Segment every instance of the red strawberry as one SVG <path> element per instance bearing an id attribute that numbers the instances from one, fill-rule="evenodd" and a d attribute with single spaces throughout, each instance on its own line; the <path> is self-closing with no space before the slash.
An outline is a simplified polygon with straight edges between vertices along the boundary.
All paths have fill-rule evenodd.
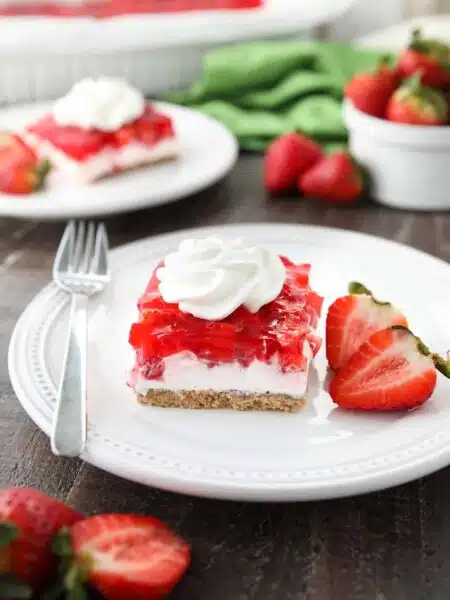
<path id="1" fill-rule="evenodd" d="M 326 321 L 326 355 L 330 367 L 335 370 L 340 369 L 368 338 L 377 331 L 395 325 L 407 326 L 406 318 L 400 311 L 389 303 L 377 300 L 367 288 L 358 282 L 351 282 L 349 286 L 349 294 L 339 298 L 332 303 L 328 310 Z"/>
<path id="2" fill-rule="evenodd" d="M 319 197 L 339 203 L 346 203 L 351 202 L 358 198 L 362 192 L 364 187 L 364 177 L 361 169 L 354 159 L 346 152 L 340 151 L 324 157 L 314 166 L 305 173 L 300 176 L 298 184 L 300 191 L 308 196 L 315 197 Z"/>
<path id="3" fill-rule="evenodd" d="M 382 65 L 374 72 L 366 72 L 356 75 L 347 85 L 345 89 L 345 95 L 357 109 L 367 114 L 381 118 L 385 116 L 386 107 L 390 97 L 397 87 L 398 82 L 398 78 L 397 74 L 386 66 Z"/>
<path id="4" fill-rule="evenodd" d="M 334 376 L 329 385 L 329 392 L 334 402 L 343 408 L 354 409 L 388 411 L 414 408 L 424 403 L 431 397 L 437 382 L 437 369 L 448 378 L 450 377 L 450 363 L 431 353 L 421 340 L 412 334 L 410 330 L 402 326 L 395 326 L 375 332 Z"/>
<path id="5" fill-rule="evenodd" d="M 386 118 L 390 121 L 414 125 L 442 125 L 448 122 L 448 105 L 444 96 L 438 91 L 430 87 L 426 87 L 420 83 L 420 73 L 416 73 L 410 79 L 406 80 L 398 90 L 394 93 L 389 101 L 386 112 Z"/>
<path id="6" fill-rule="evenodd" d="M 54 550 L 65 558 L 66 568 L 65 585 L 73 595 L 82 583 L 89 583 L 99 590 L 106 600 L 159 600 L 167 596 L 186 571 L 190 561 L 190 547 L 164 524 L 154 518 L 120 514 L 109 514 L 90 517 L 78 523 L 66 532 L 61 532 L 54 542 Z"/>
<path id="7" fill-rule="evenodd" d="M 438 40 L 432 40 L 423 39 L 419 30 L 415 30 L 412 36 L 412 40 L 408 48 L 400 55 L 397 70 L 398 75 L 403 79 L 408 78 L 419 72 L 422 83 L 428 86 L 439 88 L 450 86 L 450 46 Z"/>
<path id="8" fill-rule="evenodd" d="M 321 147 L 313 141 L 298 133 L 288 133 L 277 138 L 269 147 L 265 156 L 264 173 L 265 185 L 269 192 L 277 193 L 294 188 L 300 174 L 304 172 L 318 162 L 323 157 Z"/>
<path id="9" fill-rule="evenodd" d="M 43 184 L 50 169 L 50 164 L 46 161 L 39 163 L 35 152 L 24 143 L 17 135 L 6 132 L 0 132 L 0 191 L 5 193 L 14 194 L 28 194 L 40 188 Z"/>
<path id="10" fill-rule="evenodd" d="M 55 534 L 64 526 L 69 526 L 80 520 L 82 516 L 73 509 L 33 489 L 21 488 L 0 489 L 0 597 L 29 597 L 24 595 L 13 595 L 11 586 L 6 592 L 6 584 L 18 586 L 17 591 L 21 589 L 25 591 L 27 585 L 35 590 L 39 590 L 51 580 L 55 572 L 55 561 L 51 548 L 51 541 Z"/>

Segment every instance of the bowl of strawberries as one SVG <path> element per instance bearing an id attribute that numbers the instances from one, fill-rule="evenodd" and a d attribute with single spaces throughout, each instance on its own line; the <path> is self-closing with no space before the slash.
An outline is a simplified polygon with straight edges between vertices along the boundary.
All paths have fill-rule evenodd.
<path id="1" fill-rule="evenodd" d="M 347 85 L 345 91 L 344 116 L 349 133 L 349 150 L 358 163 L 364 167 L 370 178 L 371 196 L 382 204 L 401 209 L 420 210 L 441 210 L 450 209 L 450 45 L 440 40 L 422 38 L 420 31 L 414 31 L 410 45 L 399 54 L 395 67 L 382 64 L 374 71 L 358 74 Z"/>

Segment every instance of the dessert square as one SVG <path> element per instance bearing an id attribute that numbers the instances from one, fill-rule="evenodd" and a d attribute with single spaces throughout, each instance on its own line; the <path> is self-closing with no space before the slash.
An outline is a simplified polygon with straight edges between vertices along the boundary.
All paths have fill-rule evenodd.
<path id="1" fill-rule="evenodd" d="M 135 363 L 129 382 L 140 403 L 154 406 L 193 409 L 223 408 L 241 410 L 268 410 L 297 411 L 303 406 L 307 388 L 309 367 L 322 342 L 315 332 L 324 299 L 311 289 L 309 281 L 310 264 L 295 264 L 286 257 L 278 257 L 258 248 L 248 248 L 240 240 L 232 243 L 209 238 L 201 241 L 185 240 L 178 249 L 156 268 L 138 304 L 139 318 L 131 327 L 129 341 L 135 352 Z"/>
<path id="2" fill-rule="evenodd" d="M 55 103 L 54 110 L 28 126 L 22 137 L 36 152 L 39 158 L 48 160 L 53 166 L 48 181 L 49 185 L 65 183 L 87 184 L 119 172 L 137 168 L 177 157 L 178 147 L 174 126 L 170 117 L 157 111 L 151 103 L 146 102 L 139 92 L 124 82 L 114 78 L 104 78 L 97 80 L 84 80 L 75 85 L 67 95 Z"/>

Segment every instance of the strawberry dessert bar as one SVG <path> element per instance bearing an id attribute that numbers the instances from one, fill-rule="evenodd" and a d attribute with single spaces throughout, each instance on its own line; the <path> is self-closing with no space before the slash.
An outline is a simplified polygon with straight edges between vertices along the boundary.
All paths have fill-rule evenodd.
<path id="1" fill-rule="evenodd" d="M 135 352 L 135 363 L 129 382 L 141 403 L 156 406 L 194 409 L 205 408 L 228 408 L 240 410 L 270 410 L 297 411 L 304 405 L 310 364 L 322 342 L 315 332 L 320 315 L 323 299 L 311 289 L 309 282 L 310 265 L 294 263 L 263 248 L 249 246 L 240 240 L 224 242 L 213 237 L 201 240 L 186 240 L 156 268 L 145 291 L 138 304 L 139 320 L 131 325 L 129 341 Z"/>
<path id="2" fill-rule="evenodd" d="M 87 79 L 77 83 L 67 95 L 55 102 L 52 111 L 30 124 L 22 134 L 23 139 L 35 150 L 39 158 L 48 160 L 53 166 L 47 184 L 74 183 L 86 184 L 122 171 L 137 168 L 175 157 L 178 152 L 176 136 L 171 118 L 159 112 L 145 100 L 140 92 L 123 81 L 115 78 L 101 78 L 97 80 Z"/>

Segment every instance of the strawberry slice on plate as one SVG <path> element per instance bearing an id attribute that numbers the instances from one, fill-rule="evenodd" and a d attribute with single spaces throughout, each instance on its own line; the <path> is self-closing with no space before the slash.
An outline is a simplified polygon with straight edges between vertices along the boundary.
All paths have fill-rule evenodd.
<path id="1" fill-rule="evenodd" d="M 436 386 L 438 370 L 448 378 L 450 377 L 450 363 L 433 353 L 408 329 L 402 326 L 395 326 L 375 332 L 359 349 L 330 381 L 329 392 L 334 402 L 343 408 L 366 410 L 389 411 L 410 409 L 420 406 L 430 398 Z"/>
<path id="2" fill-rule="evenodd" d="M 364 342 L 375 332 L 394 325 L 400 325 L 407 326 L 407 321 L 403 313 L 389 303 L 377 300 L 365 286 L 358 282 L 351 282 L 348 289 L 349 294 L 334 301 L 329 308 L 326 320 L 326 354 L 329 365 L 332 369 L 337 370 L 342 367 Z"/>
<path id="3" fill-rule="evenodd" d="M 54 542 L 54 550 L 65 558 L 66 570 L 64 584 L 71 597 L 77 597 L 85 582 L 92 585 L 108 600 L 159 600 L 167 596 L 186 571 L 190 561 L 190 546 L 163 523 L 153 517 L 119 514 L 95 515 L 78 523 L 69 530 L 61 532 Z"/>
<path id="4" fill-rule="evenodd" d="M 51 550 L 52 537 L 63 527 L 72 525 L 83 517 L 70 507 L 33 489 L 21 488 L 0 489 L 0 598 L 31 598 L 31 588 L 37 592 L 51 581 L 56 571 L 56 562 Z"/>

